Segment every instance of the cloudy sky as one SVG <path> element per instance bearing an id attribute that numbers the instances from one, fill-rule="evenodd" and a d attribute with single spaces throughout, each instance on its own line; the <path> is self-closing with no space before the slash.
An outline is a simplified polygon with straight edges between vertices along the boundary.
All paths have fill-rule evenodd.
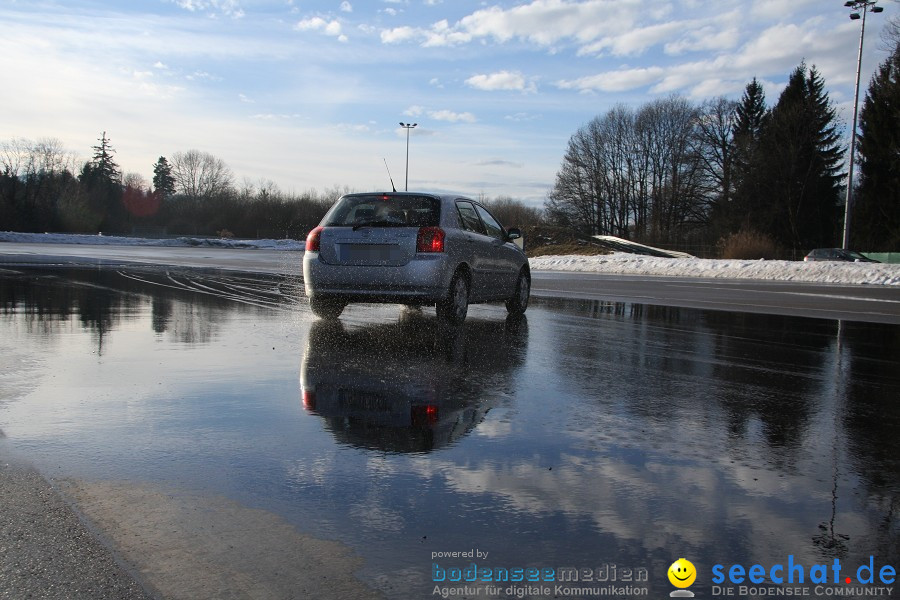
<path id="1" fill-rule="evenodd" d="M 212 153 L 230 165 L 239 183 L 267 180 L 290 192 L 346 186 L 359 191 L 388 188 L 385 160 L 399 189 L 405 184 L 406 132 L 398 123 L 417 123 L 410 136 L 409 189 L 512 196 L 539 206 L 551 186 L 569 137 L 584 123 L 619 103 L 635 106 L 676 93 L 697 102 L 721 95 L 737 99 L 752 76 L 763 82 L 769 102 L 774 103 L 790 71 L 803 60 L 819 69 L 841 117 L 850 122 L 860 21 L 851 21 L 843 0 L 539 0 L 529 2 L 449 0 L 92 0 L 0 0 L 0 73 L 0 140 L 54 138 L 86 159 L 102 131 L 107 131 L 123 170 L 152 178 L 152 166 L 158 156 L 193 149 Z M 867 18 L 863 86 L 886 55 L 879 38 L 882 25 L 900 11 L 897 0 L 879 0 L 885 12 Z"/>

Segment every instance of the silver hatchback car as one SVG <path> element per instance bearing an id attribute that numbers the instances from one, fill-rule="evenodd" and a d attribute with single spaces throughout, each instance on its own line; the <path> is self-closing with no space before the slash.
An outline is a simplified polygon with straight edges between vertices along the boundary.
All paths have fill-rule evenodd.
<path id="1" fill-rule="evenodd" d="M 304 284 L 312 311 L 322 318 L 337 318 L 349 302 L 378 302 L 436 306 L 439 317 L 453 323 L 464 321 L 470 303 L 504 300 L 509 313 L 520 314 L 526 310 L 530 294 L 530 268 L 524 251 L 512 241 L 521 238 L 520 230 L 513 228 L 507 230 L 479 203 L 468 198 L 407 192 L 350 194 L 342 196 L 308 235 L 303 263 Z"/>

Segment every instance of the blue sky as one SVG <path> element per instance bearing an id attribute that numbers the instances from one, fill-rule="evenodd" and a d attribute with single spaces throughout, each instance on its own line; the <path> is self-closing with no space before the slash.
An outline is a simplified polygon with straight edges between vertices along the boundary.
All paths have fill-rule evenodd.
<path id="1" fill-rule="evenodd" d="M 803 60 L 819 69 L 842 119 L 850 122 L 860 21 L 851 21 L 843 0 L 535 0 L 528 2 L 436 0 L 183 0 L 87 1 L 0 0 L 0 73 L 0 140 L 53 137 L 86 159 L 102 130 L 108 133 L 123 169 L 150 178 L 156 157 L 196 148 L 227 162 L 239 185 L 271 181 L 286 191 L 348 187 L 359 191 L 389 187 L 383 158 L 402 190 L 407 137 L 399 122 L 418 122 L 410 137 L 409 189 L 509 196 L 540 206 L 552 185 L 569 137 L 583 124 L 619 103 L 635 106 L 676 93 L 697 102 L 721 95 L 737 99 L 752 76 L 763 82 L 769 102 L 774 103 L 791 70 Z M 867 18 L 862 88 L 886 54 L 879 35 L 883 24 L 900 12 L 897 1 L 880 0 L 885 12 Z"/>

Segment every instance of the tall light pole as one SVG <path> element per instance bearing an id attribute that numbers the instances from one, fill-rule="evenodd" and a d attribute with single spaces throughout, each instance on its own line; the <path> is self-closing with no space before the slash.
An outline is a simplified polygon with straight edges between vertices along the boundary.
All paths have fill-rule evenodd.
<path id="1" fill-rule="evenodd" d="M 408 176 L 409 154 L 409 140 L 410 130 L 416 127 L 418 123 L 413 123 L 411 124 L 400 122 L 400 126 L 406 130 L 406 166 L 405 187 L 405 191 L 408 191 Z"/>
<path id="2" fill-rule="evenodd" d="M 844 226 L 842 242 L 843 249 L 849 249 L 850 221 L 855 160 L 855 153 L 857 132 L 858 104 L 863 46 L 866 16 L 867 12 L 879 13 L 883 11 L 883 7 L 876 6 L 877 0 L 848 0 L 844 5 L 854 11 L 850 15 L 851 20 L 862 20 L 860 35 L 857 66 L 854 101 L 853 117 L 851 133 L 849 164 L 845 205 Z"/>

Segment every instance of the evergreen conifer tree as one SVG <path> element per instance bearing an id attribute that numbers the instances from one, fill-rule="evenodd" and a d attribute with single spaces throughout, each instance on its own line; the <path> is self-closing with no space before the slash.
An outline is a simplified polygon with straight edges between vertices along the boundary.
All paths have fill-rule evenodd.
<path id="1" fill-rule="evenodd" d="M 860 112 L 860 129 L 857 148 L 859 155 L 859 185 L 852 204 L 851 239 L 854 247 L 864 250 L 877 251 L 897 251 L 900 247 L 900 39 L 891 55 L 879 68 L 871 82 Z"/>
<path id="2" fill-rule="evenodd" d="M 764 175 L 754 171 L 759 165 L 756 156 L 763 127 L 768 115 L 763 87 L 755 77 L 746 87 L 740 103 L 735 110 L 735 128 L 732 142 L 733 174 L 735 192 L 732 202 L 722 212 L 721 218 L 724 222 L 724 230 L 733 232 L 742 229 L 751 229 L 759 227 L 758 219 L 754 217 L 760 210 L 760 186 Z"/>
<path id="3" fill-rule="evenodd" d="M 746 87 L 740 103 L 735 110 L 736 117 L 735 122 L 735 138 L 745 138 L 758 139 L 766 113 L 764 89 L 755 76 Z"/>
<path id="4" fill-rule="evenodd" d="M 162 201 L 174 195 L 176 190 L 175 186 L 176 184 L 171 167 L 165 157 L 160 156 L 158 160 L 154 165 L 153 172 L 153 186 L 156 193 Z"/>
<path id="5" fill-rule="evenodd" d="M 79 178 L 87 193 L 87 202 L 89 209 L 100 216 L 98 229 L 108 231 L 113 230 L 117 231 L 122 230 L 125 226 L 126 213 L 121 202 L 123 189 L 121 183 L 121 171 L 113 157 L 114 151 L 104 131 L 98 145 L 92 146 L 94 153 L 91 161 L 87 162 L 83 167 Z"/>
<path id="6" fill-rule="evenodd" d="M 824 82 L 815 67 L 809 68 L 803 62 L 793 72 L 777 103 L 762 124 L 758 150 L 753 154 L 750 175 L 758 181 L 756 209 L 752 215 L 754 228 L 773 237 L 796 256 L 804 254 L 811 248 L 836 245 L 841 218 L 842 160 L 844 153 L 836 123 L 836 113 L 824 88 Z"/>

